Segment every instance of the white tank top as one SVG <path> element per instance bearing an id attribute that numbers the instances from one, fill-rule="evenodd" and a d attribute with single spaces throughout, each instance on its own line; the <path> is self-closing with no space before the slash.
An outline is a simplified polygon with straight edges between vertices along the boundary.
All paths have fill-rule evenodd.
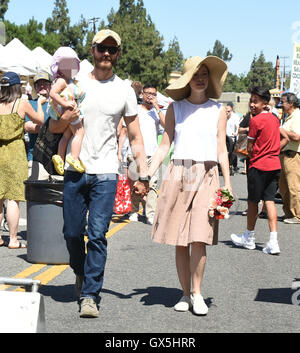
<path id="1" fill-rule="evenodd" d="M 189 159 L 200 162 L 207 161 L 218 161 L 217 154 L 217 129 L 221 105 L 209 99 L 206 103 L 200 105 L 191 103 L 186 99 L 173 103 L 175 118 L 174 152 L 172 158 L 173 159 Z"/>

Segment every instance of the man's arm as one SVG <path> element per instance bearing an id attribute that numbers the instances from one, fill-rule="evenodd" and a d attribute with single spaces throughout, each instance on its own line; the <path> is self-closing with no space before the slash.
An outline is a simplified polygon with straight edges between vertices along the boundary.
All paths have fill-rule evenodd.
<path id="1" fill-rule="evenodd" d="M 279 130 L 283 130 L 286 134 L 288 136 L 289 140 L 296 142 L 300 142 L 300 135 L 294 132 L 285 130 L 282 128 Z"/>
<path id="2" fill-rule="evenodd" d="M 158 97 L 152 96 L 151 101 L 155 110 L 156 110 L 157 114 L 159 118 L 160 123 L 163 128 L 164 130 L 165 128 L 165 115 L 162 111 L 162 109 L 160 109 L 157 98 Z"/>
<path id="3" fill-rule="evenodd" d="M 73 109 L 67 109 L 60 118 L 61 119 L 57 120 L 50 119 L 49 124 L 49 128 L 50 132 L 55 134 L 59 134 L 64 132 L 68 126 L 70 122 L 74 121 L 79 118 L 80 114 L 80 111 L 77 106 Z"/>
<path id="4" fill-rule="evenodd" d="M 144 147 L 143 138 L 140 129 L 139 121 L 137 115 L 123 118 L 127 126 L 127 131 L 131 149 L 138 168 L 139 174 L 141 178 L 148 176 L 148 171 L 145 152 Z M 138 191 L 139 194 L 144 195 L 148 192 L 149 186 L 149 182 L 143 182 L 137 181 L 135 187 Z"/>
<path id="5" fill-rule="evenodd" d="M 280 150 L 288 144 L 290 140 L 288 134 L 286 130 L 281 127 L 280 130 Z"/>

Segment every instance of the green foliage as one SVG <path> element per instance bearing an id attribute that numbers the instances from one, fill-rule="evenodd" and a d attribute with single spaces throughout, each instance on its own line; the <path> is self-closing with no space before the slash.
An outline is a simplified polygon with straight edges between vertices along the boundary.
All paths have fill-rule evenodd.
<path id="1" fill-rule="evenodd" d="M 8 9 L 9 0 L 1 0 L 0 7 L 0 20 L 4 20 L 4 16 L 5 14 Z"/>
<path id="2" fill-rule="evenodd" d="M 146 10 L 142 0 L 120 0 L 120 6 L 117 12 L 112 9 L 108 17 L 108 27 L 117 32 L 120 36 L 122 40 L 122 53 L 116 68 L 116 71 L 120 77 L 125 78 L 130 77 L 130 79 L 140 81 L 144 84 L 150 82 L 156 85 L 160 89 L 164 89 L 168 84 L 169 75 L 172 70 L 181 67 L 183 56 L 180 50 L 179 44 L 176 38 L 171 42 L 167 51 L 164 51 L 164 45 L 163 38 L 157 30 Z"/>
<path id="3" fill-rule="evenodd" d="M 208 51 L 206 56 L 211 55 L 216 56 L 220 58 L 226 62 L 228 62 L 232 60 L 232 55 L 229 51 L 229 49 L 222 44 L 219 40 L 216 40 L 212 51 Z"/>
<path id="4" fill-rule="evenodd" d="M 239 75 L 236 75 L 229 72 L 224 85 L 223 87 L 223 91 L 226 92 L 247 92 L 248 88 L 247 80 L 246 78 L 243 74 Z"/>
<path id="5" fill-rule="evenodd" d="M 262 51 L 257 59 L 256 55 L 255 55 L 250 67 L 250 70 L 247 76 L 247 78 L 249 90 L 253 87 L 257 86 L 261 86 L 265 87 L 269 89 L 272 89 L 274 85 L 275 69 L 272 63 L 270 62 L 266 62 L 265 57 Z"/>
<path id="6" fill-rule="evenodd" d="M 66 0 L 55 0 L 55 5 L 52 13 L 52 17 L 47 18 L 45 25 L 46 34 L 55 33 L 59 35 L 60 45 L 63 46 L 69 46 L 70 23 L 70 19 L 68 15 L 69 11 L 67 5 Z"/>
<path id="7" fill-rule="evenodd" d="M 170 41 L 167 49 L 164 49 L 164 38 L 158 31 L 147 12 L 144 6 L 143 0 L 120 0 L 120 5 L 117 11 L 111 10 L 107 17 L 107 23 L 102 19 L 98 29 L 110 28 L 118 33 L 122 40 L 122 53 L 116 68 L 116 73 L 122 78 L 140 81 L 144 84 L 150 82 L 156 85 L 162 91 L 168 84 L 170 73 L 174 71 L 182 71 L 184 59 L 177 37 Z M 28 23 L 20 26 L 8 21 L 4 21 L 6 33 L 6 44 L 14 38 L 18 38 L 30 49 L 40 46 L 52 55 L 59 46 L 70 46 L 77 52 L 80 60 L 87 58 L 92 63 L 90 48 L 94 33 L 89 29 L 88 21 L 82 15 L 76 24 L 72 25 L 70 19 L 66 0 L 55 0 L 52 15 L 46 21 L 44 25 L 31 18 Z M 274 69 L 271 62 L 266 62 L 262 51 L 258 58 L 254 56 L 249 73 L 245 75 L 236 75 L 229 73 L 223 89 L 224 92 L 247 92 L 252 86 L 262 85 L 272 89 L 274 85 Z M 220 41 L 216 40 L 212 51 L 208 51 L 206 55 L 215 55 L 228 62 L 232 59 L 232 54 Z M 0 9 L 0 21 L 8 8 L 9 0 L 1 0 Z"/>

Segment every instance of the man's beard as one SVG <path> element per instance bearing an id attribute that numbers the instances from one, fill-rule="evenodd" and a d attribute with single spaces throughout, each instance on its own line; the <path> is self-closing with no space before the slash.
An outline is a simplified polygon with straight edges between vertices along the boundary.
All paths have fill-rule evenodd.
<path id="1" fill-rule="evenodd" d="M 110 70 L 115 66 L 117 62 L 117 58 L 106 57 L 102 57 L 101 59 L 96 60 L 94 56 L 94 63 L 96 68 L 98 69 L 105 70 L 109 71 Z"/>

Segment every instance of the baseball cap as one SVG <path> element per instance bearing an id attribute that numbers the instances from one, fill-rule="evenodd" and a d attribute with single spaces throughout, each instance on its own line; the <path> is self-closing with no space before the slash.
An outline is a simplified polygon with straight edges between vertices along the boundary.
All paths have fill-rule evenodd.
<path id="1" fill-rule="evenodd" d="M 33 82 L 35 83 L 40 80 L 46 80 L 51 82 L 52 81 L 50 75 L 46 72 L 40 71 L 42 72 L 38 72 L 34 77 Z"/>
<path id="2" fill-rule="evenodd" d="M 21 84 L 21 81 L 19 75 L 14 72 L 7 72 L 5 73 L 4 73 L 0 81 L 0 85 L 3 86 L 12 86 L 17 84 Z"/>
<path id="3" fill-rule="evenodd" d="M 122 45 L 121 44 L 121 39 L 119 35 L 115 32 L 111 30 L 107 29 L 102 29 L 104 30 L 101 30 L 95 35 L 93 39 L 92 44 L 97 43 L 102 43 L 106 38 L 111 37 L 115 40 L 118 46 Z"/>

